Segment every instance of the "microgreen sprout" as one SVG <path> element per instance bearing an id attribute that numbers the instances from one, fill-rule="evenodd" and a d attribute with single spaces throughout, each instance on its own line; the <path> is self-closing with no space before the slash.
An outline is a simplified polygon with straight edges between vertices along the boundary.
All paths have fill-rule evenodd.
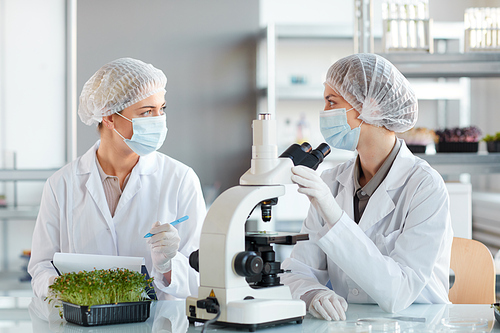
<path id="1" fill-rule="evenodd" d="M 119 268 L 118 269 L 83 271 L 63 274 L 55 279 L 54 283 L 49 287 L 49 302 L 52 300 L 58 300 L 82 306 L 91 306 L 93 305 L 143 301 L 149 299 L 144 289 L 152 284 L 153 278 L 147 279 L 142 273 Z"/>

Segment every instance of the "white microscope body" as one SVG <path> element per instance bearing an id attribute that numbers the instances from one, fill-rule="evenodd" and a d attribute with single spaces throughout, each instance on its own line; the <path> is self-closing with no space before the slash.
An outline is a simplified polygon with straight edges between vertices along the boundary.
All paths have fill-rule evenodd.
<path id="1" fill-rule="evenodd" d="M 200 285 L 197 297 L 188 297 L 186 301 L 186 310 L 190 322 L 207 321 L 215 317 L 216 312 L 199 306 L 199 301 L 203 302 L 208 299 L 216 302 L 220 309 L 220 314 L 217 324 L 249 328 L 253 332 L 257 327 L 293 321 L 301 323 L 306 313 L 306 304 L 301 300 L 293 300 L 288 286 L 281 285 L 258 288 L 250 286 L 245 277 L 241 273 L 241 263 L 238 258 L 238 254 L 245 252 L 245 224 L 250 214 L 259 203 L 285 194 L 285 184 L 291 184 L 291 169 L 294 165 L 293 159 L 286 157 L 278 158 L 276 140 L 276 123 L 266 114 L 253 121 L 253 141 L 251 167 L 240 179 L 240 186 L 236 186 L 225 191 L 214 201 L 207 214 L 202 229 L 199 253 L 199 261 Z M 251 270 L 260 264 L 249 260 L 246 263 L 246 269 Z M 239 274 L 236 266 L 240 265 Z"/>

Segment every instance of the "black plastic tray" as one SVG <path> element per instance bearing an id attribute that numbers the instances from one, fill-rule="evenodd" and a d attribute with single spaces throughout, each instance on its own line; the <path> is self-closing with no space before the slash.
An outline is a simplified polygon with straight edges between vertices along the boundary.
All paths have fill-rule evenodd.
<path id="1" fill-rule="evenodd" d="M 488 152 L 500 152 L 500 141 L 489 141 L 491 142 L 487 142 L 487 148 Z"/>
<path id="2" fill-rule="evenodd" d="M 426 146 L 424 145 L 419 145 L 407 144 L 407 146 L 411 152 L 415 154 L 416 153 L 425 153 L 426 149 Z"/>
<path id="3" fill-rule="evenodd" d="M 436 144 L 436 152 L 440 153 L 445 152 L 478 152 L 478 142 L 440 142 Z"/>
<path id="4" fill-rule="evenodd" d="M 150 301 L 144 301 L 140 302 L 136 302 L 96 305 L 90 306 L 81 306 L 66 302 L 63 302 L 63 310 L 64 318 L 69 322 L 83 326 L 92 326 L 116 324 L 126 323 L 141 322 L 145 321 L 150 315 Z"/>

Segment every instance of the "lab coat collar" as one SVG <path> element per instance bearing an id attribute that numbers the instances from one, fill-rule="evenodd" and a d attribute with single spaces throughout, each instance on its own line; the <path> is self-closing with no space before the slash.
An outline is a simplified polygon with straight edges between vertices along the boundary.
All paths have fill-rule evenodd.
<path id="1" fill-rule="evenodd" d="M 393 190 L 398 188 L 404 185 L 406 181 L 411 170 L 416 162 L 416 157 L 414 156 L 406 145 L 403 139 L 398 139 L 401 143 L 401 147 L 399 152 L 394 161 L 393 165 L 389 171 L 383 183 L 386 183 L 386 190 Z"/>
<path id="2" fill-rule="evenodd" d="M 354 179 L 353 181 L 354 165 L 356 161 L 357 157 L 356 155 L 356 157 L 347 162 L 348 163 L 349 163 L 344 170 L 340 173 L 338 175 L 336 179 L 344 188 L 348 188 L 352 187 L 354 190 Z M 353 194 L 354 196 L 354 191 Z"/>
<path id="3" fill-rule="evenodd" d="M 98 148 L 100 145 L 100 140 L 99 140 L 81 157 L 77 166 L 77 175 L 81 175 L 91 173 L 94 168 L 97 172 L 97 168 L 95 160 L 96 156 L 96 152 Z"/>
<path id="4" fill-rule="evenodd" d="M 401 141 L 401 147 L 386 177 L 379 186 L 370 198 L 365 211 L 369 210 L 371 213 L 368 215 L 364 213 L 358 225 L 364 232 L 381 220 L 395 209 L 395 205 L 388 191 L 397 189 L 405 184 L 408 176 L 415 163 L 415 156 L 409 150 L 402 139 L 397 139 Z M 353 195 L 344 195 L 343 198 L 350 198 L 349 202 L 338 203 L 346 211 L 352 211 L 353 207 L 354 184 L 353 177 L 354 163 L 351 163 L 336 179 L 344 186 L 344 190 L 351 189 Z M 375 205 L 377 207 L 374 209 L 370 207 Z"/>
<path id="5" fill-rule="evenodd" d="M 82 157 L 78 166 L 78 174 L 91 174 L 86 184 L 87 189 L 92 196 L 107 221 L 111 221 L 112 219 L 102 186 L 99 181 L 100 177 L 97 169 L 96 160 L 96 152 L 100 145 L 100 140 L 98 140 L 91 149 L 88 150 Z M 153 153 L 140 157 L 138 163 L 133 168 L 126 186 L 121 196 L 115 211 L 115 215 L 116 217 L 119 213 L 135 195 L 140 189 L 142 185 L 140 176 L 154 174 L 159 168 L 159 161 L 156 157 L 157 152 L 153 152 Z"/>
<path id="6" fill-rule="evenodd" d="M 337 203 L 338 203 L 351 219 L 354 219 L 353 203 L 354 187 L 353 173 L 354 171 L 354 165 L 356 158 L 346 162 L 349 163 L 343 171 L 337 175 L 336 179 L 340 184 L 338 192 L 336 196 Z"/>
<path id="7" fill-rule="evenodd" d="M 369 210 L 371 212 L 369 215 L 363 214 L 359 223 L 360 228 L 365 232 L 370 228 L 392 212 L 395 208 L 395 205 L 389 192 L 397 189 L 404 185 L 411 170 L 415 163 L 415 157 L 409 150 L 402 139 L 398 139 L 401 143 L 401 148 L 394 161 L 393 164 L 386 177 L 379 186 L 379 188 L 371 196 L 365 211 Z"/>
<path id="8" fill-rule="evenodd" d="M 77 167 L 77 175 L 86 174 L 92 172 L 96 164 L 95 160 L 96 156 L 96 152 L 100 145 L 100 140 L 98 140 L 81 158 L 79 163 Z M 138 163 L 134 168 L 132 172 L 137 169 L 137 173 L 140 175 L 146 175 L 153 174 L 159 169 L 158 160 L 154 155 L 159 153 L 153 151 L 153 153 L 140 157 Z"/>
<path id="9" fill-rule="evenodd" d="M 115 250 L 117 246 L 116 233 L 107 201 L 105 195 L 102 183 L 96 162 L 96 152 L 100 144 L 100 139 L 81 157 L 77 166 L 77 176 L 89 175 L 85 183 L 87 190 L 106 221 L 114 242 Z"/>

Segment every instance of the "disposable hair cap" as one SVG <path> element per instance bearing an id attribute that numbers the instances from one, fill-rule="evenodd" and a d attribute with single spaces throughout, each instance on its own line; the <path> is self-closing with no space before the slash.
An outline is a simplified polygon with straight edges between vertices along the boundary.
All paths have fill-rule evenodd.
<path id="1" fill-rule="evenodd" d="M 383 57 L 373 54 L 355 54 L 336 61 L 328 70 L 325 83 L 343 98 L 360 113 L 359 119 L 376 126 L 383 127 L 395 132 L 405 132 L 414 126 L 418 117 L 418 109 L 417 98 L 408 81 L 395 66 Z"/>
<path id="2" fill-rule="evenodd" d="M 122 110 L 161 91 L 166 92 L 165 88 L 167 81 L 165 74 L 160 70 L 139 60 L 128 58 L 120 58 L 109 63 L 100 68 L 85 84 L 80 95 L 78 113 L 81 119 L 86 125 L 90 125 L 100 123 L 103 117 Z"/>

